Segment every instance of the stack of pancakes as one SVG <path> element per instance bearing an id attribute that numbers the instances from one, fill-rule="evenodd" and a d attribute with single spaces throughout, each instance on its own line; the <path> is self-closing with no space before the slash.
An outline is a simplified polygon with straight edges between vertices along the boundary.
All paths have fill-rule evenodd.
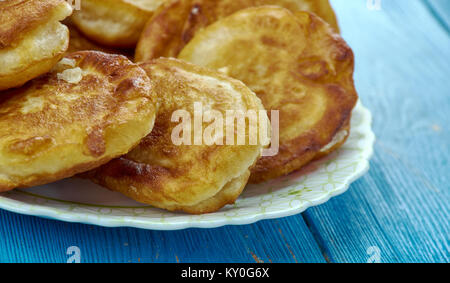
<path id="1" fill-rule="evenodd" d="M 312 161 L 327 155 L 339 148 L 349 136 L 351 114 L 358 98 L 353 81 L 354 59 L 352 51 L 340 36 L 335 14 L 327 0 L 137 0 L 81 1 L 81 10 L 74 10 L 65 0 L 7 0 L 0 3 L 0 191 L 39 185 L 74 176 L 82 177 L 141 202 L 163 209 L 197 214 L 214 212 L 236 201 L 248 182 L 257 183 L 270 180 L 296 171 Z M 260 138 L 251 143 L 250 120 L 245 122 L 244 143 L 230 144 L 217 141 L 226 139 L 221 132 L 214 143 L 174 143 L 174 133 L 179 125 L 173 114 L 181 110 L 189 116 L 198 114 L 195 104 L 200 102 L 205 112 L 226 116 L 229 111 L 261 113 L 255 126 L 277 137 L 277 155 L 261 156 L 268 144 Z M 209 124 L 203 121 L 193 127 L 206 133 Z M 276 112 L 279 125 L 267 123 Z M 193 129 L 183 128 L 183 134 Z"/>

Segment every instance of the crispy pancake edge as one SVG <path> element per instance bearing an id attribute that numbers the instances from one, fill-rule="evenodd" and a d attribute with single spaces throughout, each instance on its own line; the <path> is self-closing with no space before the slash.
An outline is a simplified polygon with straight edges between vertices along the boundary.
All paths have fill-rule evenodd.
<path id="1" fill-rule="evenodd" d="M 280 150 L 281 158 L 264 157 L 259 160 L 257 164 L 252 170 L 252 174 L 249 181 L 251 183 L 259 183 L 286 175 L 300 169 L 312 161 L 325 157 L 341 147 L 347 139 L 350 133 L 350 121 L 353 109 L 356 105 L 358 98 L 353 78 L 354 70 L 354 53 L 341 36 L 334 34 L 333 30 L 329 28 L 327 38 L 329 46 L 333 50 L 336 62 L 347 62 L 350 66 L 350 77 L 341 78 L 325 86 L 334 98 L 335 103 L 327 108 L 327 113 L 325 117 L 321 119 L 321 126 L 315 128 L 315 130 L 328 128 L 332 129 L 331 134 L 326 141 L 320 141 L 315 139 L 314 132 L 293 140 L 287 144 L 280 146 Z M 324 147 L 331 143 L 336 135 L 343 130 L 347 130 L 347 134 L 345 138 L 325 152 L 320 152 Z M 311 14 L 310 15 L 312 29 L 316 29 L 319 26 L 328 25 L 322 19 Z M 302 147 L 295 147 L 307 138 L 310 142 Z M 299 17 L 303 12 L 297 12 L 295 16 Z M 296 148 L 293 152 L 290 150 Z"/>
<path id="2" fill-rule="evenodd" d="M 1 56 L 7 59 L 13 55 L 15 59 L 6 69 L 1 70 L 0 75 L 0 90 L 18 87 L 30 80 L 49 71 L 63 56 L 69 42 L 69 33 L 67 27 L 59 23 L 61 21 L 73 11 L 68 3 L 63 0 L 54 0 L 38 1 L 32 0 L 23 2 L 22 0 L 5 3 L 0 2 L 0 19 L 0 49 L 2 52 Z M 61 36 L 61 40 L 60 45 L 51 47 L 46 52 L 40 53 L 43 46 L 35 47 L 29 47 L 29 41 L 43 32 L 50 32 L 54 33 L 53 37 Z M 55 38 L 47 38 L 46 44 L 51 45 L 52 40 L 58 40 Z"/>
<path id="3" fill-rule="evenodd" d="M 55 10 L 65 8 L 60 6 L 69 6 L 65 0 L 13 0 L 8 2 L 0 2 L 0 49 L 10 46 L 23 38 L 26 33 L 52 18 L 52 14 Z"/>
<path id="4" fill-rule="evenodd" d="M 307 28 L 305 32 L 306 40 L 315 40 L 314 47 L 319 48 L 317 56 L 332 56 L 323 58 L 331 60 L 333 70 L 338 70 L 336 75 L 329 72 L 323 73 L 323 70 L 319 70 L 320 74 L 325 74 L 324 78 L 320 75 L 310 74 L 304 75 L 299 73 L 299 81 L 305 80 L 304 85 L 310 89 L 319 88 L 326 98 L 324 116 L 316 121 L 312 129 L 298 136 L 280 144 L 280 150 L 278 156 L 261 158 L 253 169 L 249 182 L 258 183 L 282 176 L 301 168 L 316 157 L 320 150 L 332 141 L 334 137 L 345 125 L 350 118 L 358 97 L 353 83 L 354 56 L 352 51 L 342 38 L 333 31 L 323 20 L 308 12 L 298 12 L 294 14 L 285 9 L 272 6 L 264 6 L 242 10 L 211 25 L 197 34 L 191 42 L 184 48 L 179 57 L 195 63 L 202 62 L 215 62 L 207 53 L 198 50 L 210 50 L 215 53 L 214 45 L 209 45 L 221 25 L 230 24 L 230 29 L 238 27 L 242 22 L 233 23 L 233 19 L 239 20 L 249 17 L 264 13 L 276 13 L 284 17 L 289 15 L 291 23 L 296 18 L 299 25 Z M 262 41 L 264 45 L 271 46 L 275 43 L 270 40 L 263 38 Z M 310 63 L 308 60 L 300 64 Z M 219 63 L 226 65 L 226 61 Z M 204 41 L 205 45 L 200 46 Z"/>
<path id="5" fill-rule="evenodd" d="M 216 150 L 214 146 L 201 151 L 203 158 L 198 162 L 205 162 L 211 158 L 217 161 L 225 158 L 226 164 L 217 168 L 218 172 L 208 171 L 211 175 L 207 178 L 213 177 L 214 183 L 205 184 L 203 180 L 190 179 L 206 168 L 201 164 L 194 167 L 201 170 L 196 173 L 188 173 L 194 169 L 188 168 L 167 168 L 162 165 L 144 163 L 134 160 L 132 156 L 142 154 L 143 150 L 116 159 L 93 171 L 84 175 L 95 182 L 115 191 L 120 192 L 138 201 L 169 210 L 182 210 L 186 212 L 196 214 L 216 211 L 225 205 L 234 201 L 242 191 L 248 179 L 248 172 L 261 154 L 262 145 L 255 147 L 247 147 L 245 154 L 237 159 L 227 160 L 225 149 Z M 249 109 L 263 109 L 259 99 L 247 88 L 240 82 L 215 72 L 174 59 L 161 59 L 151 61 L 160 63 L 165 61 L 170 68 L 183 68 L 183 71 L 194 72 L 214 77 L 227 82 L 232 82 L 233 87 L 245 91 L 252 104 L 248 105 Z M 158 126 L 159 122 L 157 117 L 154 130 L 150 136 L 160 136 Z M 192 184 L 180 183 L 179 175 L 191 180 Z M 238 148 L 231 147 L 235 156 L 239 152 Z M 234 167 L 231 174 L 224 174 L 230 170 L 229 166 Z M 192 190 L 192 194 L 187 199 L 185 194 Z M 149 77 L 153 77 L 152 72 L 148 71 Z M 145 138 L 141 145 L 145 147 Z M 154 139 L 149 136 L 149 143 Z M 232 188 L 225 188 L 229 183 Z M 216 188 L 215 183 L 222 184 Z M 240 179 L 230 183 L 230 180 Z M 166 180 L 170 180 L 168 187 Z M 221 156 L 215 157 L 216 153 Z M 145 63 L 141 65 L 153 63 Z"/>
<path id="6" fill-rule="evenodd" d="M 176 57 L 184 47 L 195 35 L 200 30 L 220 19 L 223 15 L 216 15 L 224 11 L 215 11 L 216 1 L 206 0 L 173 0 L 162 5 L 155 12 L 153 16 L 147 23 L 139 39 L 136 50 L 135 57 L 136 61 L 139 62 L 161 57 Z M 297 0 L 312 6 L 312 11 L 323 17 L 337 32 L 339 29 L 336 16 L 328 0 Z M 255 0 L 248 0 L 240 1 L 232 0 L 236 1 L 227 7 L 241 3 L 239 10 L 255 6 L 250 1 L 255 2 Z M 271 0 L 259 0 L 257 6 L 266 5 L 278 5 L 277 1 Z M 229 11 L 229 15 L 236 11 L 237 7 L 233 7 L 233 10 Z"/>
<path id="7" fill-rule="evenodd" d="M 16 149 L 23 151 L 24 156 L 13 160 L 2 162 L 1 167 L 10 164 L 19 168 L 32 166 L 36 168 L 37 164 L 46 160 L 55 160 L 58 156 L 62 159 L 68 159 L 69 161 L 61 161 L 64 166 L 55 171 L 41 172 L 37 171 L 32 174 L 23 174 L 19 172 L 13 176 L 0 171 L 0 191 L 5 191 L 20 187 L 27 187 L 45 184 L 96 168 L 126 153 L 139 143 L 152 129 L 156 115 L 157 102 L 149 78 L 143 70 L 123 56 L 107 54 L 99 52 L 91 51 L 87 52 L 77 52 L 65 57 L 69 59 L 76 59 L 78 66 L 85 68 L 93 68 L 99 78 L 108 79 L 117 84 L 114 93 L 99 93 L 99 95 L 118 95 L 117 108 L 110 112 L 116 114 L 125 113 L 124 118 L 113 116 L 112 120 L 108 119 L 106 124 L 97 124 L 103 120 L 90 124 L 85 125 L 93 128 L 89 132 L 85 132 L 83 144 L 77 145 L 67 144 L 60 140 L 51 143 L 50 147 L 45 146 L 43 151 L 38 143 L 29 144 L 30 139 L 15 144 L 22 147 Z M 145 99 L 145 105 L 139 100 L 137 106 L 143 109 L 134 116 L 133 108 L 122 109 L 129 101 L 126 97 L 132 97 L 132 99 Z M 39 79 L 39 81 L 47 82 L 46 76 L 53 81 L 59 72 L 55 71 Z M 12 99 L 20 93 L 22 89 L 15 89 L 7 92 L 7 96 L 13 95 Z M 21 88 L 26 90 L 33 86 L 34 80 Z M 27 153 L 29 146 L 37 147 L 36 152 Z M 0 101 L 0 106 L 9 101 L 5 95 Z M 9 152 L 2 148 L 2 156 L 8 156 Z M 68 150 L 71 150 L 76 147 L 76 151 L 69 155 Z M 32 133 L 43 137 L 47 133 Z M 54 138 L 62 138 L 59 131 Z M 8 146 L 9 142 L 2 141 L 3 146 Z M 127 133 L 126 140 L 120 136 Z M 6 136 L 6 141 L 11 140 L 11 137 Z M 13 136 L 12 142 L 18 139 Z M 51 128 L 47 134 L 51 135 Z M 40 87 L 40 82 L 35 82 Z M 64 152 L 64 156 L 59 155 Z"/>

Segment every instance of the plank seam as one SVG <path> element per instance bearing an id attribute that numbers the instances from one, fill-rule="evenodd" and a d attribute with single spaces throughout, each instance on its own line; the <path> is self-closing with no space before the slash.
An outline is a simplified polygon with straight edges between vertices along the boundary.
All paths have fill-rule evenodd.
<path id="1" fill-rule="evenodd" d="M 426 8 L 430 13 L 436 20 L 436 21 L 444 30 L 447 34 L 450 34 L 450 28 L 446 22 L 442 17 L 438 11 L 430 4 L 428 0 L 426 0 L 422 2 Z"/>
<path id="2" fill-rule="evenodd" d="M 326 250 L 323 239 L 317 232 L 317 229 L 314 228 L 312 224 L 304 213 L 301 214 L 301 215 L 313 238 L 320 250 L 320 253 L 321 251 L 323 257 L 327 263 L 333 263 L 333 262 L 330 258 Z"/>

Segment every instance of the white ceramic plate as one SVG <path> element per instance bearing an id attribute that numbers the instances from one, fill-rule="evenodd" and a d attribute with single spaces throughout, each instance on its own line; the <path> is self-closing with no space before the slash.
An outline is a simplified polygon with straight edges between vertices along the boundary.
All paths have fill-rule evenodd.
<path id="1" fill-rule="evenodd" d="M 174 230 L 194 227 L 209 228 L 227 225 L 249 224 L 264 219 L 278 218 L 301 213 L 309 207 L 324 203 L 334 196 L 341 194 L 346 191 L 351 183 L 368 171 L 369 167 L 369 160 L 372 154 L 375 137 L 371 129 L 371 113 L 359 103 L 355 109 L 352 120 L 352 130 L 351 135 L 346 143 L 342 148 L 325 159 L 315 162 L 300 172 L 266 183 L 258 185 L 249 185 L 235 204 L 226 207 L 215 213 L 204 215 L 195 216 L 179 213 L 173 213 L 146 206 L 133 201 L 117 193 L 111 192 L 88 181 L 77 179 L 68 179 L 43 186 L 0 194 L 0 208 L 23 214 L 32 215 L 72 222 L 78 222 L 110 227 L 117 227 L 124 226 L 160 230 Z"/>

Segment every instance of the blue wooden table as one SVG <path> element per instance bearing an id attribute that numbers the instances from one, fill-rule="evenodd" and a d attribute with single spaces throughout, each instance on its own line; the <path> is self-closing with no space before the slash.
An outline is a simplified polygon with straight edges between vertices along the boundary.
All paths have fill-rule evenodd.
<path id="1" fill-rule="evenodd" d="M 64 262 L 68 261 L 67 249 L 72 246 L 80 247 L 81 262 L 369 262 L 450 262 L 449 194 L 450 188 L 450 0 L 370 0 L 369 5 L 366 0 L 333 0 L 333 4 L 339 17 L 344 37 L 355 51 L 357 65 L 355 77 L 358 90 L 364 104 L 370 108 L 374 116 L 374 130 L 378 138 L 370 172 L 352 185 L 349 191 L 321 206 L 309 209 L 303 214 L 283 219 L 264 221 L 252 225 L 227 227 L 206 230 L 196 229 L 169 232 L 149 231 L 125 228 L 115 229 L 68 223 L 19 215 L 0 210 L 0 262 Z"/>

